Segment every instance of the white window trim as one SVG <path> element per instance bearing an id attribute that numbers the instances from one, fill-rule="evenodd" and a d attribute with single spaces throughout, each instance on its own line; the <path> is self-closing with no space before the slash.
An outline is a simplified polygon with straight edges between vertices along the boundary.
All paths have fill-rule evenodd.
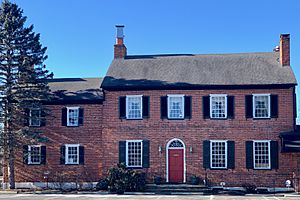
<path id="1" fill-rule="evenodd" d="M 228 140 L 210 140 L 210 168 L 215 169 L 227 169 L 228 157 Z M 214 142 L 225 142 L 225 167 L 213 167 L 212 164 L 212 143 Z"/>
<path id="2" fill-rule="evenodd" d="M 37 127 L 41 126 L 41 109 L 37 108 L 31 108 L 29 111 L 29 126 L 33 127 Z M 39 124 L 37 125 L 32 125 L 32 110 L 38 110 L 39 111 L 39 115 L 38 120 L 39 118 Z"/>
<path id="3" fill-rule="evenodd" d="M 65 164 L 79 164 L 79 146 L 81 145 L 77 144 L 65 144 Z M 78 151 L 77 149 L 77 159 L 78 157 L 77 162 L 68 162 L 68 148 L 70 147 L 77 147 Z"/>
<path id="4" fill-rule="evenodd" d="M 228 97 L 227 99 L 227 94 L 212 94 L 208 95 L 210 96 L 210 118 L 215 119 L 226 119 L 227 117 L 227 103 Z M 225 117 L 212 117 L 212 97 L 225 97 Z"/>
<path id="5" fill-rule="evenodd" d="M 28 164 L 32 164 L 33 165 L 37 164 L 41 164 L 41 145 L 28 145 Z M 31 159 L 31 148 L 34 147 L 39 147 L 39 152 L 40 162 L 32 162 Z"/>
<path id="6" fill-rule="evenodd" d="M 69 126 L 73 127 L 74 125 L 74 127 L 79 125 L 79 109 L 81 107 L 67 107 L 67 126 Z M 77 113 L 78 113 L 77 118 L 77 124 L 70 124 L 69 121 L 69 110 L 74 110 L 77 109 L 78 110 Z"/>
<path id="7" fill-rule="evenodd" d="M 171 95 L 167 95 L 167 105 L 168 115 L 168 119 L 184 119 L 185 114 L 185 110 L 184 107 L 185 109 L 185 104 L 184 99 L 185 95 L 179 94 L 169 94 Z M 169 102 L 170 97 L 181 97 L 182 99 L 182 117 L 170 117 Z"/>
<path id="8" fill-rule="evenodd" d="M 132 168 L 137 167 L 142 167 L 143 165 L 143 140 L 126 140 L 126 167 L 134 167 Z M 129 161 L 128 156 L 128 143 L 131 142 L 140 142 L 141 144 L 141 165 L 133 165 L 129 166 L 128 163 L 128 159 Z"/>
<path id="9" fill-rule="evenodd" d="M 271 169 L 271 147 L 270 143 L 271 145 L 271 140 L 253 140 L 253 168 L 256 169 Z M 268 153 L 269 161 L 268 163 L 269 167 L 256 167 L 255 164 L 255 143 L 259 143 L 262 142 L 267 142 L 268 144 Z"/>
<path id="10" fill-rule="evenodd" d="M 253 114 L 253 118 L 260 119 L 267 119 L 271 117 L 271 112 L 270 114 L 271 108 L 271 103 L 270 98 L 271 94 L 267 93 L 269 94 L 252 94 L 252 103 L 253 101 L 252 106 Z M 255 114 L 255 97 L 259 97 L 257 96 L 268 96 L 268 116 L 266 117 L 256 117 Z"/>
<path id="11" fill-rule="evenodd" d="M 143 95 L 126 95 L 126 119 L 142 119 L 143 117 L 143 111 L 142 113 L 143 109 L 143 98 L 142 100 Z M 141 116 L 137 118 L 129 118 L 129 111 L 128 98 L 129 98 L 132 97 L 139 97 L 141 102 L 141 111 L 140 109 Z"/>

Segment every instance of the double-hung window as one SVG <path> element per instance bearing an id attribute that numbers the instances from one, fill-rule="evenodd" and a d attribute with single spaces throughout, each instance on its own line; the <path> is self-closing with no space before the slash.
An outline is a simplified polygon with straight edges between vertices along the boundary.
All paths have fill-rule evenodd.
<path id="1" fill-rule="evenodd" d="M 143 153 L 142 150 L 143 148 L 143 144 L 142 140 L 127 140 L 126 143 L 126 166 L 129 167 L 142 167 L 142 157 Z"/>
<path id="2" fill-rule="evenodd" d="M 256 118 L 270 118 L 270 94 L 253 94 L 253 117 Z"/>
<path id="3" fill-rule="evenodd" d="M 131 96 L 126 96 L 126 118 L 129 119 L 142 119 L 142 95 L 129 95 Z"/>
<path id="4" fill-rule="evenodd" d="M 78 126 L 79 116 L 79 107 L 67 107 L 67 126 Z"/>
<path id="5" fill-rule="evenodd" d="M 39 145 L 29 145 L 28 148 L 28 164 L 41 164 L 41 146 Z"/>
<path id="6" fill-rule="evenodd" d="M 221 94 L 211 94 L 210 97 L 210 118 L 214 118 L 221 119 L 227 118 L 227 95 Z"/>
<path id="7" fill-rule="evenodd" d="M 29 126 L 40 126 L 41 124 L 41 110 L 38 108 L 33 108 L 29 110 Z"/>
<path id="8" fill-rule="evenodd" d="M 209 166 L 213 169 L 223 169 L 227 168 L 227 141 L 219 140 L 211 140 L 210 143 L 210 152 L 211 166 Z"/>
<path id="9" fill-rule="evenodd" d="M 168 118 L 171 119 L 183 119 L 184 117 L 184 95 L 168 95 Z"/>
<path id="10" fill-rule="evenodd" d="M 270 169 L 271 167 L 270 145 L 270 141 L 254 141 L 253 144 L 253 151 L 254 165 L 254 169 Z"/>
<path id="11" fill-rule="evenodd" d="M 65 150 L 65 156 L 66 156 L 65 160 L 65 164 L 79 164 L 79 144 L 66 144 L 65 147 L 66 147 Z"/>

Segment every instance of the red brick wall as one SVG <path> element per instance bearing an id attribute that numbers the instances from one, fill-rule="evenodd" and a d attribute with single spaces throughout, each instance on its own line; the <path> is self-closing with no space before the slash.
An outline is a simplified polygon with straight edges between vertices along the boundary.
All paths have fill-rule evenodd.
<path id="1" fill-rule="evenodd" d="M 166 171 L 166 145 L 168 141 L 174 138 L 182 139 L 186 146 L 186 159 L 187 181 L 192 174 L 197 175 L 203 178 L 207 176 L 209 180 L 215 184 L 225 180 L 227 185 L 236 185 L 255 182 L 259 186 L 272 186 L 274 185 L 284 187 L 284 183 L 287 178 L 292 178 L 292 172 L 297 170 L 296 161 L 292 154 L 287 154 L 279 153 L 279 170 L 247 170 L 245 158 L 245 141 L 250 140 L 277 140 L 280 145 L 279 133 L 293 130 L 294 119 L 293 118 L 293 88 L 288 89 L 274 89 L 224 90 L 175 91 L 171 90 L 151 91 L 106 91 L 103 107 L 104 118 L 103 119 L 103 172 L 118 162 L 118 143 L 120 140 L 139 139 L 146 139 L 150 140 L 150 168 L 145 170 L 150 180 L 155 175 L 165 177 Z M 223 139 L 235 141 L 235 170 L 204 170 L 203 166 L 202 145 L 203 140 L 223 140 Z M 253 93 L 269 93 L 278 95 L 279 103 L 279 117 L 275 119 L 259 120 L 245 119 L 245 96 Z M 235 97 L 235 119 L 219 120 L 203 119 L 202 106 L 202 96 L 206 96 L 210 94 L 225 94 Z M 160 117 L 160 96 L 164 96 L 168 94 L 183 94 L 192 96 L 192 119 L 188 120 L 162 120 Z M 124 120 L 119 119 L 118 105 L 118 97 L 128 95 L 141 95 L 150 96 L 150 118 L 142 120 Z M 159 146 L 163 147 L 162 153 L 158 153 Z M 189 147 L 193 147 L 193 153 L 189 152 Z"/>

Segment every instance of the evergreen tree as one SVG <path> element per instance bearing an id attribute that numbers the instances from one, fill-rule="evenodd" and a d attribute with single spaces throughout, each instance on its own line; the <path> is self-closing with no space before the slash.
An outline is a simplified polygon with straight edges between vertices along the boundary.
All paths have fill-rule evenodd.
<path id="1" fill-rule="evenodd" d="M 15 153 L 19 146 L 25 138 L 30 138 L 32 142 L 41 139 L 39 132 L 25 124 L 29 117 L 27 110 L 33 108 L 38 108 L 44 111 L 43 102 L 49 100 L 50 96 L 49 88 L 46 81 L 52 78 L 53 74 L 48 71 L 43 63 L 47 58 L 45 54 L 46 48 L 41 46 L 40 39 L 40 35 L 33 32 L 33 25 L 25 27 L 26 18 L 23 14 L 23 11 L 14 3 L 4 0 L 0 9 L 0 105 L 0 120 L 3 125 L 1 133 L 2 145 L 4 152 L 4 158 L 9 170 L 8 174 L 9 184 L 11 189 L 15 189 L 15 178 L 14 173 Z"/>

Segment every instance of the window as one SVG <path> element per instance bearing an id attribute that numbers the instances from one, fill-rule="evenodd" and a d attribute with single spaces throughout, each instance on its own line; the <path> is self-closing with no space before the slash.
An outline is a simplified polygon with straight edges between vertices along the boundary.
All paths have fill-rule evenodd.
<path id="1" fill-rule="evenodd" d="M 41 110 L 37 108 L 33 109 L 30 109 L 29 114 L 29 126 L 40 126 L 41 124 Z"/>
<path id="2" fill-rule="evenodd" d="M 270 94 L 254 94 L 253 97 L 253 114 L 254 118 L 269 118 L 270 116 Z"/>
<path id="3" fill-rule="evenodd" d="M 78 126 L 79 111 L 79 107 L 68 107 L 67 110 L 67 126 Z"/>
<path id="4" fill-rule="evenodd" d="M 168 95 L 168 118 L 173 119 L 183 119 L 184 117 L 184 95 Z"/>
<path id="5" fill-rule="evenodd" d="M 134 95 L 130 96 L 126 96 L 126 118 L 129 119 L 142 119 L 142 95 Z"/>
<path id="6" fill-rule="evenodd" d="M 227 118 L 227 95 L 222 95 L 212 94 L 214 95 L 210 95 L 210 118 Z"/>
<path id="7" fill-rule="evenodd" d="M 212 168 L 217 168 L 215 169 L 223 168 L 227 168 L 227 141 L 210 141 L 211 144 L 210 145 L 211 167 Z"/>
<path id="8" fill-rule="evenodd" d="M 79 164 L 79 144 L 66 144 L 68 145 L 64 145 L 66 146 L 66 150 L 65 154 L 66 156 L 65 160 L 65 164 Z"/>
<path id="9" fill-rule="evenodd" d="M 130 141 L 126 141 L 126 166 L 129 167 L 142 167 L 142 140 L 134 140 Z"/>
<path id="10" fill-rule="evenodd" d="M 41 146 L 39 145 L 29 145 L 28 148 L 28 164 L 41 164 Z"/>
<path id="11" fill-rule="evenodd" d="M 254 141 L 253 144 L 254 169 L 269 169 L 271 168 L 270 157 L 270 141 Z"/>

